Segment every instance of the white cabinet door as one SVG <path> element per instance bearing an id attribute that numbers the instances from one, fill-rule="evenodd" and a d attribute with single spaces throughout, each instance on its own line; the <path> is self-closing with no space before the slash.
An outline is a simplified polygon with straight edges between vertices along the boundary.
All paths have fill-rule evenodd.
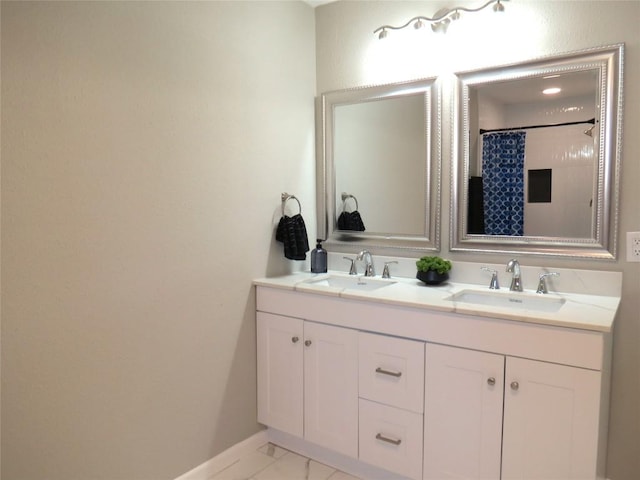
<path id="1" fill-rule="evenodd" d="M 561 365 L 508 357 L 506 365 L 503 449 L 503 479 L 571 480 L 576 479 L 584 480 L 596 478 L 599 407 L 601 376 L 600 372 Z"/>
<path id="2" fill-rule="evenodd" d="M 331 326 L 305 321 L 304 332 L 304 348 L 305 420 L 304 425 L 305 439 L 352 457 L 358 456 L 358 332 L 354 330 Z"/>
<path id="3" fill-rule="evenodd" d="M 303 437 L 303 320 L 260 312 L 257 312 L 257 360 L 258 422 L 300 437 Z"/>
<path id="4" fill-rule="evenodd" d="M 500 355 L 432 344 L 427 344 L 425 368 L 424 451 L 424 478 L 436 480 L 451 479 L 500 479 L 500 468 L 504 379 L 504 357 Z"/>
<path id="5" fill-rule="evenodd" d="M 343 328 L 308 322 L 298 319 L 261 312 L 257 312 L 257 355 L 258 421 L 269 426 L 353 457 L 358 456 L 358 382 L 357 331 Z"/>

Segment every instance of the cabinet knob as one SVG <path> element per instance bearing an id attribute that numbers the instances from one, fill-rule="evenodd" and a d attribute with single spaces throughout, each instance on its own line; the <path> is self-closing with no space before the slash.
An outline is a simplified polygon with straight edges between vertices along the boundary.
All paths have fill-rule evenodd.
<path id="1" fill-rule="evenodd" d="M 298 342 L 299 341 L 299 337 L 297 336 L 293 336 L 291 340 L 294 344 Z"/>
<path id="2" fill-rule="evenodd" d="M 304 343 L 307 347 L 311 345 L 312 343 L 312 341 L 310 340 L 306 340 Z"/>
<path id="3" fill-rule="evenodd" d="M 494 377 L 489 377 L 487 380 L 488 385 L 493 386 L 495 385 L 496 381 Z"/>
<path id="4" fill-rule="evenodd" d="M 516 381 L 512 381 L 514 382 L 511 382 L 510 386 L 512 390 L 518 390 L 519 388 L 519 383 Z"/>

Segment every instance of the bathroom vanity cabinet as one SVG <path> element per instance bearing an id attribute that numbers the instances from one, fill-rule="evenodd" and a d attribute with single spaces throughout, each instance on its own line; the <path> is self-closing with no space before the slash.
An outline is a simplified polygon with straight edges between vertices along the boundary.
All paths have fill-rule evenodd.
<path id="1" fill-rule="evenodd" d="M 258 420 L 274 431 L 289 433 L 287 448 L 307 453 L 308 444 L 322 446 L 328 452 L 321 460 L 368 478 L 358 469 L 374 466 L 392 473 L 368 474 L 370 478 L 444 479 L 453 478 L 512 479 L 521 478 L 581 480 L 604 478 L 608 408 L 610 333 L 466 315 L 257 285 Z"/>

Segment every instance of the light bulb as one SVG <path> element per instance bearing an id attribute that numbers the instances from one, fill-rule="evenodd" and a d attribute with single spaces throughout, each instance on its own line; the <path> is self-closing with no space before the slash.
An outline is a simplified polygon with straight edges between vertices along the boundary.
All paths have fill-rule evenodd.
<path id="1" fill-rule="evenodd" d="M 448 18 L 444 18 L 444 19 L 437 22 L 432 23 L 431 26 L 433 32 L 437 32 L 446 33 L 448 26 L 451 22 Z"/>

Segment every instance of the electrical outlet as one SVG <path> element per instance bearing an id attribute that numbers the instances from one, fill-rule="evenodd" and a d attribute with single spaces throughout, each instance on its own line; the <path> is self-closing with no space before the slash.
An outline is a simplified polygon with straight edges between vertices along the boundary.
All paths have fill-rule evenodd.
<path id="1" fill-rule="evenodd" d="M 627 232 L 627 262 L 640 262 L 640 232 Z"/>

